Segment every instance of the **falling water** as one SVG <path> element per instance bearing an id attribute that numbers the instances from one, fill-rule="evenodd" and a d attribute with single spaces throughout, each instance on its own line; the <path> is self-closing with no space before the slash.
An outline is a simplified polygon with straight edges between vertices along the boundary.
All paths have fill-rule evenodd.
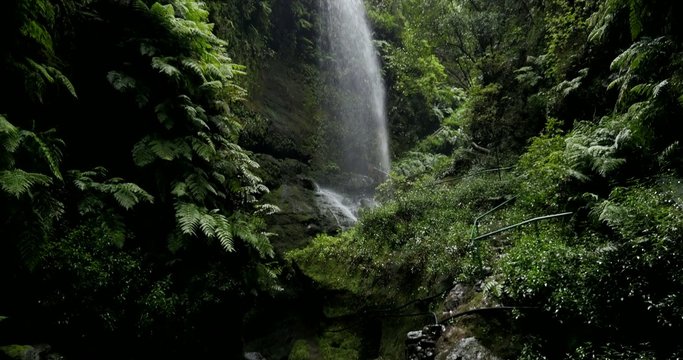
<path id="1" fill-rule="evenodd" d="M 342 170 L 381 179 L 390 170 L 390 165 L 385 98 L 385 91 L 376 50 L 373 45 L 370 28 L 365 13 L 363 0 L 321 0 L 322 18 L 322 27 L 321 46 L 325 57 L 323 64 L 326 70 L 331 91 L 330 109 L 336 128 L 334 132 L 339 138 L 332 141 L 340 154 L 337 160 Z"/>
<path id="2" fill-rule="evenodd" d="M 350 199 L 330 189 L 321 188 L 316 185 L 316 190 L 318 205 L 322 210 L 328 212 L 334 219 L 337 225 L 342 228 L 348 228 L 357 222 L 357 215 L 359 204 L 351 202 Z"/>

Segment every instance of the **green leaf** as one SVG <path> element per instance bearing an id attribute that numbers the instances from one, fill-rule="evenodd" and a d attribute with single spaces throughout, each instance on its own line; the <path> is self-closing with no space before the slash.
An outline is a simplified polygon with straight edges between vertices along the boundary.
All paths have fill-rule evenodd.
<path id="1" fill-rule="evenodd" d="M 158 57 L 154 57 L 151 64 L 153 68 L 166 75 L 176 80 L 180 75 L 180 71 L 174 66 L 167 62 L 172 58 L 168 57 L 162 58 Z"/>
<path id="2" fill-rule="evenodd" d="M 202 216 L 202 213 L 197 205 L 189 203 L 177 203 L 176 206 L 176 219 L 179 225 L 181 230 L 184 234 L 191 235 L 196 235 L 196 229 L 200 220 Z"/>
<path id="3" fill-rule="evenodd" d="M 69 79 L 62 72 L 57 69 L 53 67 L 48 67 L 47 69 L 50 74 L 55 78 L 57 82 L 65 88 L 74 98 L 78 98 L 75 88 Z"/>
<path id="4" fill-rule="evenodd" d="M 15 169 L 11 170 L 0 171 L 0 188 L 7 193 L 18 198 L 23 195 L 29 192 L 31 188 L 37 185 L 46 186 L 50 185 L 52 182 L 51 178 L 45 175 L 37 173 L 29 173 L 19 169 Z"/>
<path id="5" fill-rule="evenodd" d="M 125 92 L 129 90 L 135 89 L 136 85 L 135 79 L 129 76 L 119 72 L 115 71 L 110 71 L 107 75 L 107 80 L 117 91 L 121 92 Z"/>
<path id="6" fill-rule="evenodd" d="M 0 115 L 0 140 L 3 148 L 9 153 L 13 153 L 17 149 L 21 142 L 21 138 L 19 129 L 12 124 L 2 115 Z"/>
<path id="7" fill-rule="evenodd" d="M 151 139 L 149 137 L 145 137 L 133 146 L 132 155 L 134 161 L 136 165 L 140 167 L 144 167 L 152 163 L 156 158 L 154 153 L 151 149 L 150 144 Z"/>
<path id="8" fill-rule="evenodd" d="M 38 136 L 32 132 L 25 131 L 23 134 L 25 137 L 29 138 L 38 145 L 39 153 L 46 160 L 51 171 L 54 176 L 59 180 L 63 180 L 60 168 L 59 167 L 59 163 L 61 156 L 57 151 L 51 148 Z"/>

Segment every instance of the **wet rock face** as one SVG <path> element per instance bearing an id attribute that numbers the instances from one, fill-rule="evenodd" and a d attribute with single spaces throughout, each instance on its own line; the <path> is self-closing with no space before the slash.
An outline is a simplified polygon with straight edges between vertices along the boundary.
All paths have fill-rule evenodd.
<path id="1" fill-rule="evenodd" d="M 431 325 L 425 326 L 421 331 L 412 331 L 407 334 L 406 343 L 406 360 L 431 360 L 435 358 L 436 354 L 436 343 L 438 339 L 445 330 L 445 326 L 436 324 L 437 325 Z"/>
<path id="2" fill-rule="evenodd" d="M 446 357 L 446 360 L 500 360 L 500 358 L 496 356 L 490 351 L 479 343 L 476 338 L 472 337 L 462 339 L 451 349 Z"/>
<path id="3" fill-rule="evenodd" d="M 466 297 L 468 293 L 471 289 L 463 284 L 456 284 L 449 292 L 444 302 L 444 306 L 446 310 L 455 310 L 459 306 L 465 302 Z"/>

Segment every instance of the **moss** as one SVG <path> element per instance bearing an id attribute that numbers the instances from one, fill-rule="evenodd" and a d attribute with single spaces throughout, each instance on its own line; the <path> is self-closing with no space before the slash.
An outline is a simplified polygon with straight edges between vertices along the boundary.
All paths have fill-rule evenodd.
<path id="1" fill-rule="evenodd" d="M 288 357 L 288 360 L 309 360 L 311 357 L 311 353 L 309 345 L 306 340 L 297 340 L 293 345 L 292 349 Z"/>
<path id="2" fill-rule="evenodd" d="M 7 356 L 12 359 L 23 359 L 25 354 L 32 348 L 30 345 L 9 345 L 0 347 L 0 352 L 4 353 Z"/>
<path id="3" fill-rule="evenodd" d="M 343 331 L 341 332 L 325 332 L 319 339 L 319 344 L 321 355 L 323 360 L 359 360 L 361 343 L 360 338 L 355 334 L 349 331 Z"/>

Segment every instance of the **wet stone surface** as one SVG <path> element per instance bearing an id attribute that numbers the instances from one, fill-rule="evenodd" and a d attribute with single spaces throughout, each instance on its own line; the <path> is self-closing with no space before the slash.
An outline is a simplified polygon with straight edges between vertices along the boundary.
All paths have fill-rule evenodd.
<path id="1" fill-rule="evenodd" d="M 436 354 L 436 343 L 439 337 L 443 334 L 445 327 L 442 325 L 435 324 L 426 326 L 421 330 L 408 332 L 405 342 L 406 344 L 406 360 L 431 360 L 435 358 Z"/>

